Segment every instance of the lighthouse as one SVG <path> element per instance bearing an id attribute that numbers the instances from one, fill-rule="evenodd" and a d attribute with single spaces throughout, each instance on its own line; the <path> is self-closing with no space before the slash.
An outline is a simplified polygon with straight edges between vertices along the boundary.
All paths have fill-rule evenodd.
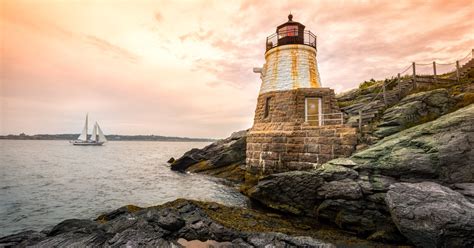
<path id="1" fill-rule="evenodd" d="M 262 70 L 262 85 L 259 93 L 264 93 L 274 91 L 282 91 L 300 88 L 320 88 L 321 84 L 318 70 L 316 57 L 317 53 L 316 41 L 316 37 L 310 30 L 305 30 L 305 26 L 298 22 L 293 21 L 293 16 L 290 14 L 287 22 L 278 26 L 275 33 L 267 37 L 265 58 L 266 62 Z"/>
<path id="2" fill-rule="evenodd" d="M 317 37 L 302 24 L 293 20 L 291 13 L 287 21 L 276 28 L 276 32 L 266 38 L 265 49 L 265 64 L 260 68 L 253 68 L 255 72 L 260 74 L 261 82 L 254 119 L 254 123 L 247 136 L 247 172 L 255 175 L 263 175 L 295 170 L 305 170 L 316 168 L 331 159 L 350 155 L 353 151 L 357 142 L 356 129 L 344 125 L 344 117 L 337 105 L 334 90 L 328 87 L 323 87 L 317 65 Z"/>

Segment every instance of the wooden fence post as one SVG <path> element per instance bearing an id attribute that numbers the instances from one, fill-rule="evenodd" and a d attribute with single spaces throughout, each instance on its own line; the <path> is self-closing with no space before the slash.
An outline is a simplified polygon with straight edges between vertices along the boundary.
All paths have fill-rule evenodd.
<path id="1" fill-rule="evenodd" d="M 413 76 L 413 80 L 412 89 L 416 88 L 416 73 L 415 62 L 412 63 Z"/>
<path id="2" fill-rule="evenodd" d="M 359 130 L 361 133 L 362 135 L 362 110 L 359 110 L 359 123 L 358 124 Z"/>
<path id="3" fill-rule="evenodd" d="M 387 103 L 386 90 L 385 80 L 381 83 L 384 83 L 382 84 L 383 96 L 384 104 L 386 107 Z"/>
<path id="4" fill-rule="evenodd" d="M 397 76 L 398 84 L 398 97 L 400 101 L 401 98 L 401 83 L 400 74 L 399 72 Z"/>
<path id="5" fill-rule="evenodd" d="M 434 74 L 434 80 L 436 84 L 437 81 L 437 74 L 436 67 L 436 63 L 437 62 L 433 61 L 433 74 L 434 72 L 433 76 Z"/>
<path id="6" fill-rule="evenodd" d="M 458 84 L 460 80 L 459 67 L 459 61 L 456 61 L 456 77 Z"/>

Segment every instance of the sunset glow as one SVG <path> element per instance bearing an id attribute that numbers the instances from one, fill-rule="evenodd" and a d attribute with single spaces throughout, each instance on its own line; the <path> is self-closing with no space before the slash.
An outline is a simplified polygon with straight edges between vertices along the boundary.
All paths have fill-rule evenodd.
<path id="1" fill-rule="evenodd" d="M 253 1 L 91 1 L 64 1 L 42 0 L 35 1 L 1 0 L 0 32 L 1 42 L 0 78 L 1 82 L 1 134 L 75 133 L 79 132 L 86 113 L 94 120 L 99 120 L 106 134 L 147 134 L 222 138 L 234 131 L 249 128 L 252 124 L 260 82 L 259 75 L 252 72 L 252 67 L 261 67 L 264 62 L 265 38 L 275 32 L 275 27 L 287 20 L 290 10 L 297 20 L 318 36 L 318 63 L 322 84 L 339 92 L 354 88 L 364 80 L 389 78 L 413 62 L 452 62 L 465 56 L 474 46 L 474 1 Z"/>

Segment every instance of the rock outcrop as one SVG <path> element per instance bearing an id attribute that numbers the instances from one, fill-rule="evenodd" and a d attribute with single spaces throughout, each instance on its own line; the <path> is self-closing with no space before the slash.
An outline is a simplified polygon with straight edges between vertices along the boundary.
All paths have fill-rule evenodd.
<path id="1" fill-rule="evenodd" d="M 381 176 L 360 175 L 356 170 L 339 165 L 345 162 L 349 164 L 354 163 L 348 159 L 337 159 L 334 165 L 332 161 L 315 170 L 290 172 L 271 175 L 259 181 L 259 183 L 248 191 L 249 197 L 267 206 L 284 212 L 311 217 L 314 221 L 318 220 L 332 223 L 343 229 L 353 232 L 361 236 L 374 240 L 389 242 L 405 242 L 404 238 L 400 235 L 396 227 L 391 220 L 389 211 L 384 202 L 384 194 L 388 189 L 389 183 L 396 180 Z"/>
<path id="2" fill-rule="evenodd" d="M 449 184 L 474 182 L 474 142 L 474 103 L 469 106 L 443 116 L 433 121 L 416 126 L 387 137 L 371 147 L 352 156 L 352 160 L 358 164 L 353 169 L 396 178 L 400 180 L 421 181 L 429 179 Z"/>
<path id="3" fill-rule="evenodd" d="M 172 170 L 183 172 L 193 172 L 206 174 L 239 182 L 244 181 L 246 152 L 246 138 L 247 130 L 243 130 L 232 134 L 231 136 L 225 139 L 219 140 L 201 149 L 193 149 L 187 152 L 181 157 L 173 161 L 171 165 Z"/>
<path id="4" fill-rule="evenodd" d="M 294 214 L 308 216 L 312 218 L 333 223 L 342 229 L 352 231 L 372 240 L 399 242 L 405 242 L 399 232 L 390 207 L 386 202 L 386 196 L 390 186 L 400 182 L 417 182 L 432 181 L 449 186 L 460 192 L 457 196 L 464 199 L 462 204 L 467 204 L 472 196 L 474 177 L 474 120 L 474 103 L 467 107 L 440 117 L 436 120 L 413 127 L 384 138 L 376 144 L 347 158 L 333 160 L 314 170 L 274 174 L 264 178 L 246 192 L 251 198 L 269 207 Z M 401 229 L 401 233 L 415 244 L 420 245 Z M 449 242 L 449 236 L 439 236 L 442 238 L 437 243 Z M 442 218 L 442 211 L 434 212 L 433 218 Z M 450 227 L 439 225 L 440 229 L 447 232 Z M 468 227 L 460 225 L 460 229 Z M 415 208 L 408 211 L 417 211 Z M 404 196 L 400 195 L 402 201 Z"/>
<path id="5" fill-rule="evenodd" d="M 298 220 L 289 218 L 276 214 L 268 214 L 246 209 L 227 207 L 219 204 L 179 199 L 159 206 L 144 208 L 133 206 L 126 206 L 110 213 L 99 216 L 96 220 L 88 220 L 72 219 L 63 221 L 49 231 L 40 232 L 28 231 L 0 238 L 0 247 L 22 247 L 26 246 L 45 247 L 183 247 L 187 245 L 201 245 L 206 244 L 217 247 L 334 247 L 338 244 L 345 244 L 347 248 L 352 245 L 359 247 L 372 247 L 378 244 L 359 239 L 331 228 L 324 228 L 320 226 L 316 228 L 306 225 Z"/>
<path id="6" fill-rule="evenodd" d="M 382 122 L 378 125 L 375 135 L 379 137 L 385 137 L 420 123 L 433 120 L 449 112 L 457 101 L 451 97 L 447 89 L 442 88 L 437 90 L 426 91 L 410 95 L 404 98 L 397 104 L 384 111 L 382 118 Z"/>
<path id="7" fill-rule="evenodd" d="M 468 201 L 460 194 L 448 188 L 432 182 L 424 182 L 415 184 L 407 183 L 397 183 L 392 185 L 387 193 L 386 201 L 392 216 L 393 220 L 402 234 L 408 238 L 418 247 L 474 247 L 474 205 Z"/>

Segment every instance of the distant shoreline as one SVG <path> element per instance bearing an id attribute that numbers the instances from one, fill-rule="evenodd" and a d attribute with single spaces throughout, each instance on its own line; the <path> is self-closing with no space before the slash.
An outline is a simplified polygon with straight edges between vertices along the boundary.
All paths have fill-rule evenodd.
<path id="1" fill-rule="evenodd" d="M 211 142 L 217 139 L 203 138 L 175 137 L 163 136 L 155 135 L 106 135 L 107 141 L 157 141 L 180 142 Z M 0 140 L 75 140 L 80 134 L 43 134 L 31 135 L 21 134 L 19 135 L 4 135 L 0 136 Z"/>

